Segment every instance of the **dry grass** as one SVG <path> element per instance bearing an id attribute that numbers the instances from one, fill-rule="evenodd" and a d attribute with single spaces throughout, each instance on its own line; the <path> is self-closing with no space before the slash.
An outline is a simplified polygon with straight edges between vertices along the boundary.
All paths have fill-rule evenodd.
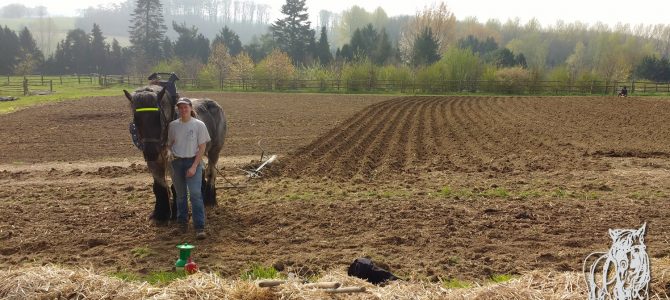
<path id="1" fill-rule="evenodd" d="M 463 289 L 446 289 L 437 283 L 415 282 L 394 282 L 382 287 L 375 286 L 359 279 L 350 277 L 341 271 L 333 271 L 321 277 L 320 281 L 339 281 L 343 287 L 357 286 L 366 288 L 366 292 L 347 295 L 329 295 L 325 291 L 314 288 L 305 288 L 299 281 L 292 282 L 273 288 L 258 288 L 250 281 L 225 279 L 213 274 L 199 273 L 161 287 L 154 286 L 147 283 L 126 282 L 119 279 L 95 274 L 92 270 L 80 269 L 73 270 L 54 266 L 43 266 L 0 271 L 0 298 L 7 299 L 210 299 L 232 299 L 255 300 L 278 299 L 478 299 L 584 299 L 586 291 L 583 276 L 578 272 L 550 272 L 534 271 L 506 282 Z M 666 287 L 670 285 L 670 258 L 652 260 L 652 280 L 651 289 L 652 299 L 668 299 Z"/>

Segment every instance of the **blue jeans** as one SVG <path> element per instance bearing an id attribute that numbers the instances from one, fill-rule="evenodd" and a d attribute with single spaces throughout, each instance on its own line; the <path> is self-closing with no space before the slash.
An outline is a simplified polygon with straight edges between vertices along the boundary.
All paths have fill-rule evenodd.
<path id="1" fill-rule="evenodd" d="M 195 158 L 188 158 L 184 159 L 176 159 L 172 161 L 172 180 L 176 191 L 177 213 L 177 218 L 178 222 L 184 224 L 188 223 L 188 196 L 190 196 L 192 214 L 194 227 L 197 231 L 205 228 L 205 213 L 201 189 L 202 185 L 202 176 L 203 168 L 201 163 L 197 166 L 195 175 L 191 177 L 186 177 L 187 170 L 192 166 Z"/>

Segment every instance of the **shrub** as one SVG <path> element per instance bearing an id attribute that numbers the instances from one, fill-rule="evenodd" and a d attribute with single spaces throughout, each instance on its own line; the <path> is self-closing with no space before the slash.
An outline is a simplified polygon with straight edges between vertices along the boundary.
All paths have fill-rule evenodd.
<path id="1" fill-rule="evenodd" d="M 495 73 L 496 80 L 498 85 L 501 90 L 500 91 L 512 94 L 517 94 L 525 92 L 526 85 L 529 81 L 531 76 L 528 70 L 524 69 L 520 67 L 513 67 L 500 69 Z"/>
<path id="2" fill-rule="evenodd" d="M 211 65 L 207 65 L 198 72 L 197 79 L 197 84 L 198 88 L 205 89 L 211 89 L 218 86 L 217 71 L 215 66 Z"/>
<path id="3" fill-rule="evenodd" d="M 367 58 L 351 63 L 345 64 L 342 73 L 342 78 L 349 91 L 355 92 L 359 91 L 370 90 L 376 83 L 377 77 L 377 68 Z"/>

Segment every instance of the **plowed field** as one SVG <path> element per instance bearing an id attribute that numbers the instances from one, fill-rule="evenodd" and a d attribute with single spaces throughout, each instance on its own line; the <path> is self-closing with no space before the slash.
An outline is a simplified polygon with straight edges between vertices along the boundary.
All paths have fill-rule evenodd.
<path id="1" fill-rule="evenodd" d="M 208 240 L 194 242 L 193 233 L 177 234 L 172 226 L 157 227 L 145 219 L 153 206 L 150 180 L 140 154 L 132 145 L 127 129 L 131 114 L 123 97 L 95 98 L 34 107 L 3 116 L 0 120 L 0 213 L 0 268 L 50 263 L 91 267 L 102 273 L 132 272 L 141 274 L 170 270 L 177 256 L 175 245 L 186 240 L 197 244 L 193 255 L 201 268 L 234 278 L 253 264 L 272 265 L 281 270 L 310 276 L 332 268 L 344 268 L 357 257 L 368 255 L 402 277 L 420 280 L 458 279 L 484 281 L 494 274 L 517 274 L 532 270 L 581 270 L 582 259 L 590 252 L 608 249 L 607 228 L 636 228 L 647 221 L 647 249 L 654 259 L 670 256 L 670 115 L 669 99 L 585 97 L 407 97 L 289 94 L 192 94 L 216 99 L 226 111 L 230 127 L 221 168 L 230 182 L 246 187 L 230 189 L 221 177 L 218 207 L 207 209 Z M 246 181 L 241 170 L 260 157 L 259 140 L 266 153 L 281 155 L 266 179 Z"/>
<path id="2" fill-rule="evenodd" d="M 403 174 L 435 171 L 474 172 L 490 171 L 503 173 L 563 170 L 602 170 L 608 168 L 607 162 L 597 158 L 605 156 L 618 157 L 667 158 L 670 152 L 670 144 L 666 143 L 669 134 L 662 105 L 600 98 L 520 98 L 500 97 L 484 98 L 462 97 L 403 97 L 371 105 L 308 145 L 299 149 L 287 162 L 285 175 L 324 175 L 330 178 L 349 178 L 356 176 L 370 179 L 389 174 Z"/>

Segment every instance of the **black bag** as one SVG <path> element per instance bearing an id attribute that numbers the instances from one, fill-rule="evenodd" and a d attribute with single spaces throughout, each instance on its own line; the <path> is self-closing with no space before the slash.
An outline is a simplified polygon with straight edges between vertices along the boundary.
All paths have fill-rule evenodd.
<path id="1" fill-rule="evenodd" d="M 387 281 L 400 279 L 388 271 L 379 267 L 375 266 L 371 260 L 366 258 L 358 258 L 348 267 L 348 275 L 351 276 L 363 279 L 373 284 L 378 284 L 383 283 Z"/>

